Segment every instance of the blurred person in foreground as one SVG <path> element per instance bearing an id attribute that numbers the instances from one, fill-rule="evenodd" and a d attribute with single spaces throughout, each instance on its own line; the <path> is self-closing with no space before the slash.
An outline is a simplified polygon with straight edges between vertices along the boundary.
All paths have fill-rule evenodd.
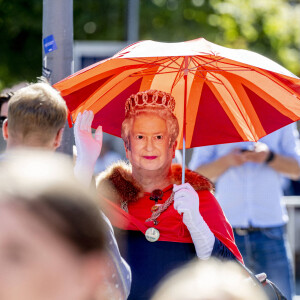
<path id="1" fill-rule="evenodd" d="M 223 262 L 212 259 L 207 261 L 194 261 L 179 269 L 167 276 L 154 295 L 150 300 L 235 300 L 267 300 L 267 297 L 259 285 L 248 279 L 248 274 L 238 265 L 231 261 Z"/>
<path id="2" fill-rule="evenodd" d="M 149 90 L 132 95 L 128 98 L 125 105 L 125 119 L 122 125 L 122 135 L 129 164 L 120 162 L 112 166 L 105 172 L 101 173 L 97 179 L 97 188 L 100 197 L 104 204 L 105 212 L 115 227 L 116 236 L 119 242 L 121 252 L 131 267 L 133 275 L 132 289 L 128 299 L 149 299 L 154 288 L 167 273 L 182 264 L 196 257 L 205 260 L 212 256 L 227 259 L 243 261 L 234 241 L 232 230 L 216 200 L 213 195 L 213 185 L 209 180 L 195 172 L 186 169 L 186 183 L 181 185 L 181 165 L 171 165 L 176 149 L 179 126 L 177 119 L 173 113 L 175 106 L 175 100 L 170 94 L 155 90 Z M 77 149 L 78 158 L 76 164 L 85 163 L 89 172 L 83 173 L 87 181 L 91 179 L 95 163 L 98 156 L 97 149 L 97 133 L 94 140 L 91 134 L 91 125 L 93 118 L 93 111 L 85 111 L 82 116 L 79 112 L 75 125 L 75 140 L 78 144 Z"/>
<path id="3" fill-rule="evenodd" d="M 44 81 L 39 83 L 31 84 L 15 92 L 8 102 L 8 116 L 3 125 L 3 135 L 7 142 L 7 153 L 14 149 L 22 147 L 53 151 L 59 147 L 62 139 L 63 131 L 67 118 L 67 108 L 65 102 L 57 91 Z M 113 270 L 113 276 L 109 280 L 116 290 L 120 291 L 121 295 L 120 299 L 126 299 L 129 293 L 131 282 L 131 273 L 128 265 L 120 255 L 117 243 L 115 239 L 112 227 L 108 219 L 102 214 L 106 228 L 105 232 L 107 236 L 107 248 L 110 258 L 107 262 L 110 269 Z M 5 159 L 6 153 L 2 158 Z"/>
<path id="4" fill-rule="evenodd" d="M 283 194 L 282 183 L 283 176 L 295 179 L 300 177 L 300 150 L 298 133 L 295 124 L 291 124 L 264 137 L 258 143 L 248 142 L 200 147 L 194 150 L 189 167 L 216 182 L 216 196 L 227 217 L 233 228 L 236 242 L 243 256 L 246 266 L 256 274 L 264 271 L 270 280 L 275 283 L 286 297 L 291 300 L 294 293 L 294 287 L 290 251 L 287 238 L 285 225 L 288 221 L 287 211 L 282 198 Z"/>
<path id="5" fill-rule="evenodd" d="M 105 294 L 107 290 L 105 285 L 107 272 L 105 240 L 105 226 L 93 194 L 76 180 L 73 171 L 73 167 L 70 159 L 61 154 L 42 151 L 31 150 L 10 152 L 0 164 L 0 300 L 83 300 L 118 299 L 109 297 Z"/>

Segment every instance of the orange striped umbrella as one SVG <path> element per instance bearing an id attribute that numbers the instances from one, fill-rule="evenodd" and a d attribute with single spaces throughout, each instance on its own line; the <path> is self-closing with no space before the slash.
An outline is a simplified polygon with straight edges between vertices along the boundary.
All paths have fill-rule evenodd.
<path id="1" fill-rule="evenodd" d="M 95 116 L 92 126 L 102 125 L 105 132 L 120 137 L 121 126 L 125 113 L 124 107 L 125 101 L 129 96 L 140 91 L 151 89 L 161 90 L 172 94 L 176 101 L 175 113 L 180 123 L 179 148 L 189 148 L 199 146 L 244 141 L 256 141 L 262 137 L 300 118 L 300 79 L 284 68 L 270 59 L 250 51 L 225 48 L 207 41 L 203 37 L 195 40 L 178 43 L 164 43 L 152 41 L 141 41 L 129 46 L 110 58 L 99 62 L 80 71 L 55 84 L 54 87 L 60 91 L 66 102 L 73 120 L 75 120 L 78 113 L 87 110 L 92 110 Z"/>

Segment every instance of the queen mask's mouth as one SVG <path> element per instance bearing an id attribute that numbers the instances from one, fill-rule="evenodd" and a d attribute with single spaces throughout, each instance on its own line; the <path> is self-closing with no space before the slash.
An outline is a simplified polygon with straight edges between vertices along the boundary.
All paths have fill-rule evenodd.
<path id="1" fill-rule="evenodd" d="M 142 157 L 149 160 L 153 160 L 157 158 L 157 156 L 144 156 Z"/>

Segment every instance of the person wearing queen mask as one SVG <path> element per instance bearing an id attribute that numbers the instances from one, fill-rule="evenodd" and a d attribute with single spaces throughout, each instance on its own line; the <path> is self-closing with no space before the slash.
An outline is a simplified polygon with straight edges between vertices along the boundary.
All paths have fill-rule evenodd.
<path id="1" fill-rule="evenodd" d="M 125 103 L 125 119 L 122 124 L 122 138 L 124 142 L 127 158 L 131 164 L 117 162 L 97 177 L 97 188 L 99 196 L 105 204 L 105 213 L 113 224 L 120 248 L 121 253 L 126 259 L 132 270 L 132 285 L 130 294 L 128 299 L 149 299 L 156 286 L 167 273 L 195 257 L 204 260 L 208 259 L 212 256 L 224 259 L 243 261 L 233 237 L 232 229 L 213 195 L 213 184 L 206 178 L 190 170 L 185 170 L 186 182 L 181 185 L 181 165 L 171 165 L 175 154 L 179 129 L 178 121 L 173 113 L 175 106 L 175 100 L 170 94 L 155 90 L 149 90 L 130 96 Z M 90 126 L 93 119 L 93 112 L 86 111 L 76 119 L 75 130 L 75 138 L 77 145 L 78 156 L 75 168 L 78 173 L 84 169 L 81 173 L 85 180 L 90 180 L 95 162 L 99 154 L 101 142 L 98 133 L 93 139 Z"/>

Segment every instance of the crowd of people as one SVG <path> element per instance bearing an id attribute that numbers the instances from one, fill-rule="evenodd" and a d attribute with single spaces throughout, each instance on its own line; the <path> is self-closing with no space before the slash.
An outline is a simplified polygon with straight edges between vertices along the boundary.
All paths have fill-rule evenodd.
<path id="1" fill-rule="evenodd" d="M 6 142 L 6 150 L 1 156 L 0 169 L 0 299 L 47 300 L 150 299 L 154 300 L 215 299 L 275 299 L 263 290 L 261 282 L 271 284 L 263 274 L 253 275 L 265 272 L 270 280 L 278 286 L 287 299 L 291 300 L 294 292 L 285 228 L 287 214 L 281 202 L 282 190 L 282 175 L 297 179 L 300 175 L 300 157 L 294 128 L 289 126 L 266 137 L 254 146 L 250 143 L 202 147 L 194 151 L 189 170 L 185 169 L 185 184 L 181 183 L 182 169 L 180 164 L 173 164 L 179 129 L 178 121 L 174 114 L 176 100 L 164 91 L 148 90 L 131 95 L 125 102 L 125 117 L 121 129 L 127 161 L 119 160 L 100 168 L 95 180 L 94 174 L 100 164 L 103 135 L 101 126 L 92 132 L 93 111 L 78 113 L 74 128 L 76 148 L 76 159 L 54 152 L 60 145 L 67 116 L 66 103 L 56 90 L 44 81 L 27 86 L 7 95 L 7 110 L 2 126 L 3 136 Z"/>

